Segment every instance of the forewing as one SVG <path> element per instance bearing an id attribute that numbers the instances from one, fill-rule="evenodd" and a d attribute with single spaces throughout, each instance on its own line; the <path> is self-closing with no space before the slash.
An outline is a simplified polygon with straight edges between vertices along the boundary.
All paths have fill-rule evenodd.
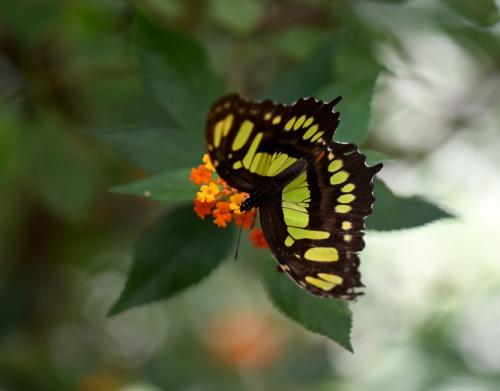
<path id="1" fill-rule="evenodd" d="M 313 159 L 309 159 L 307 169 L 283 189 L 282 193 L 261 207 L 261 224 L 273 252 L 280 264 L 282 270 L 301 286 L 316 295 L 349 300 L 354 299 L 360 292 L 356 289 L 363 286 L 358 268 L 359 264 L 358 252 L 363 249 L 364 218 L 371 213 L 374 200 L 373 193 L 373 176 L 380 170 L 381 164 L 369 168 L 365 163 L 366 159 L 353 144 L 332 143 Z"/>
<path id="2" fill-rule="evenodd" d="M 275 176 L 301 158 L 308 158 L 317 154 L 333 139 L 333 135 L 339 121 L 339 114 L 333 110 L 340 97 L 328 103 L 318 101 L 313 98 L 301 99 L 290 106 L 275 103 L 269 100 L 258 102 L 249 102 L 232 93 L 218 100 L 211 108 L 208 114 L 206 130 L 206 144 L 212 161 L 220 177 L 238 190 L 252 193 L 267 178 Z"/>

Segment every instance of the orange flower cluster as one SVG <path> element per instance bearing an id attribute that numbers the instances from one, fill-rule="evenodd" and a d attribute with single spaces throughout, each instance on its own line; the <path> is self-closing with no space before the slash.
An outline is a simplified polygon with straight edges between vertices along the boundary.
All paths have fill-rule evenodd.
<path id="1" fill-rule="evenodd" d="M 213 222 L 219 227 L 226 228 L 233 219 L 235 224 L 246 229 L 251 228 L 255 222 L 256 214 L 255 209 L 245 212 L 240 212 L 240 204 L 248 197 L 248 193 L 240 192 L 230 186 L 217 176 L 215 169 L 211 162 L 208 154 L 203 155 L 203 163 L 196 168 L 193 168 L 190 173 L 190 180 L 196 185 L 200 187 L 194 200 L 194 212 L 202 219 L 210 215 L 214 218 Z M 265 248 L 269 248 L 261 229 L 253 229 L 250 236 L 252 241 L 256 247 Z"/>

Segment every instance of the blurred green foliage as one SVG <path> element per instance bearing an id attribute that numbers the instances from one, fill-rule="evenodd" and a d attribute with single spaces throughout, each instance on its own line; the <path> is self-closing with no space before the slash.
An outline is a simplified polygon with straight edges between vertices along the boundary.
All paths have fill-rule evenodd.
<path id="1" fill-rule="evenodd" d="M 192 129 L 202 129 L 204 114 L 215 97 L 221 90 L 201 48 L 191 37 L 157 27 L 139 14 L 136 29 L 136 42 L 145 80 L 169 113 L 175 118 L 175 126 L 185 134 L 194 134 L 184 139 L 176 138 L 172 146 L 183 151 L 196 151 L 201 155 L 199 146 L 204 135 L 196 136 Z M 367 133 L 371 96 L 379 68 L 359 33 L 360 27 L 354 16 L 347 18 L 343 15 L 339 22 L 351 22 L 349 26 L 342 27 L 343 32 L 330 38 L 307 58 L 284 73 L 263 96 L 291 102 L 304 95 L 315 95 L 318 91 L 328 99 L 343 91 L 348 98 L 347 117 L 351 114 L 353 121 L 342 121 L 348 124 L 339 130 L 341 141 L 343 132 L 357 142 L 361 141 Z M 183 241 L 173 233 L 161 235 L 162 240 L 151 240 L 138 248 L 135 260 L 123 294 L 112 310 L 113 314 L 135 305 L 167 297 L 181 289 L 176 285 L 184 281 L 184 288 L 194 283 L 211 270 L 191 265 L 185 270 L 176 272 L 175 265 L 197 257 L 191 254 L 186 257 L 174 249 L 182 242 L 192 242 L 188 229 Z M 286 294 L 277 289 L 268 289 L 269 293 L 275 304 L 291 317 L 312 330 L 330 337 L 350 349 L 349 335 L 350 327 L 342 327 L 343 322 L 350 325 L 350 313 L 344 309 L 340 311 L 345 320 L 335 321 L 336 306 L 344 306 L 338 303 L 328 303 L 300 294 L 292 305 L 282 299 L 298 295 L 291 288 L 291 282 L 275 277 L 276 281 L 266 284 L 271 288 L 274 284 L 287 287 Z M 385 187 L 381 186 L 376 195 L 382 207 L 377 207 L 378 212 L 370 221 L 368 228 L 383 229 L 397 229 L 411 227 L 449 216 L 438 208 L 422 200 L 414 199 L 399 200 Z M 189 200 L 189 191 L 192 187 L 186 175 L 182 190 L 182 180 L 169 181 L 169 177 L 176 177 L 179 171 L 165 173 L 127 186 L 122 186 L 119 191 L 162 200 L 173 201 L 185 194 Z M 210 257 L 213 265 L 220 261 L 220 255 L 217 250 L 220 245 L 232 246 L 231 241 L 218 242 L 221 233 L 214 229 L 212 234 L 204 232 L 197 245 L 203 251 L 215 251 Z M 174 221 L 173 227 L 183 225 L 185 217 L 169 218 Z M 125 154 L 130 154 L 132 159 L 139 160 L 133 148 L 126 150 Z M 163 249 L 166 253 L 150 263 L 151 254 L 162 254 Z M 394 214 L 394 208 L 401 204 L 398 210 L 405 212 Z M 147 167 L 149 158 L 141 164 Z M 141 272 L 148 265 L 148 273 Z M 151 273 L 158 282 L 151 281 Z M 357 69 L 356 73 L 351 72 L 353 66 Z"/>
<path id="2" fill-rule="evenodd" d="M 270 335 L 276 339 L 282 334 L 290 336 L 276 352 L 278 359 L 251 370 L 224 366 L 224 360 L 204 345 L 209 331 L 204 321 L 226 301 L 236 308 L 244 305 L 237 298 L 246 291 L 264 301 L 251 281 L 261 279 L 272 304 L 295 321 L 351 350 L 351 314 L 344 303 L 320 301 L 306 294 L 276 272 L 267 254 L 242 246 L 241 265 L 222 265 L 211 277 L 185 295 L 176 295 L 211 273 L 234 249 L 233 233 L 198 220 L 186 204 L 197 189 L 186 179 L 190 168 L 198 164 L 204 149 L 204 117 L 211 102 L 226 91 L 237 91 L 251 98 L 271 98 L 288 103 L 308 94 L 326 100 L 342 95 L 342 121 L 337 133 L 338 140 L 359 143 L 363 149 L 374 149 L 372 161 L 385 160 L 385 155 L 404 160 L 407 155 L 371 135 L 372 94 L 384 69 L 376 49 L 385 44 L 406 51 L 395 33 L 378 22 L 377 12 L 437 28 L 486 61 L 498 62 L 499 38 L 491 27 L 500 20 L 494 1 L 442 0 L 427 8 L 411 1 L 339 1 L 315 0 L 257 1 L 149 0 L 144 2 L 25 0 L 3 2 L 0 14 L 0 336 L 0 388 L 30 390 L 113 390 L 141 381 L 143 389 L 262 389 L 312 389 L 349 389 L 330 361 L 342 353 L 327 351 L 324 345 L 294 329 Z M 380 181 L 376 182 L 376 211 L 367 221 L 368 230 L 391 230 L 416 227 L 451 215 L 421 196 L 399 197 Z M 433 358 L 439 370 L 459 376 L 469 371 L 447 339 L 434 329 L 419 334 L 420 354 Z M 105 315 L 169 297 L 161 307 L 129 311 L 105 321 Z M 435 367 L 425 386 L 437 386 L 444 381 Z M 244 364 L 242 357 L 224 345 L 234 363 Z M 256 320 L 269 310 L 252 306 Z M 127 197 L 107 192 L 112 186 L 115 192 L 143 197 Z M 133 250 L 131 243 L 149 226 Z M 258 345 L 264 338 L 253 337 L 249 346 Z M 127 282 L 122 278 L 133 258 Z M 145 197 L 164 203 L 151 203 Z"/>
<path id="3" fill-rule="evenodd" d="M 220 82 L 210 68 L 205 54 L 202 48 L 196 40 L 184 34 L 172 30 L 162 29 L 150 22 L 139 13 L 136 22 L 135 42 L 138 48 L 138 55 L 142 68 L 142 74 L 145 81 L 163 106 L 174 119 L 176 128 L 190 133 L 190 144 L 197 145 L 191 141 L 195 138 L 196 130 L 204 127 L 205 115 L 213 101 L 220 95 L 223 90 Z"/>
<path id="4" fill-rule="evenodd" d="M 264 282 L 266 290 L 273 304 L 285 314 L 295 321 L 302 325 L 307 329 L 313 332 L 324 335 L 336 342 L 351 352 L 353 351 L 350 338 L 350 333 L 352 325 L 351 313 L 347 303 L 335 300 L 322 300 L 314 297 L 304 290 L 290 284 L 288 280 L 284 278 L 276 278 L 276 268 L 270 266 L 269 260 L 267 260 L 264 273 Z"/>
<path id="5" fill-rule="evenodd" d="M 207 222 L 198 221 L 197 216 L 193 213 L 191 204 L 178 208 L 166 215 L 139 240 L 135 252 L 136 256 L 125 287 L 123 292 L 111 310 L 112 315 L 135 306 L 167 298 L 195 284 L 212 272 L 225 257 L 230 249 L 228 244 L 232 243 L 232 229 L 218 230 L 216 226 Z M 179 246 L 182 242 L 187 245 Z"/>

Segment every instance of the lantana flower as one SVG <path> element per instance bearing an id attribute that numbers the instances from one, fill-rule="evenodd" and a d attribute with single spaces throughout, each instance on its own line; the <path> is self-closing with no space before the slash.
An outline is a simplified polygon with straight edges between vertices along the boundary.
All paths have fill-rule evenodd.
<path id="1" fill-rule="evenodd" d="M 202 185 L 199 192 L 197 194 L 196 199 L 197 199 L 202 202 L 208 202 L 210 203 L 215 201 L 216 200 L 216 196 L 221 192 L 221 190 L 217 184 L 213 182 L 210 182 L 206 185 Z"/>
<path id="2" fill-rule="evenodd" d="M 230 223 L 232 219 L 232 215 L 230 207 L 228 202 L 221 201 L 216 203 L 216 207 L 213 211 L 213 216 L 215 217 L 214 222 L 217 226 L 221 227 L 225 227 Z"/>
<path id="3" fill-rule="evenodd" d="M 194 206 L 193 209 L 200 219 L 204 219 L 209 216 L 213 216 L 213 223 L 221 228 L 227 227 L 233 220 L 236 225 L 246 229 L 251 229 L 250 238 L 256 247 L 265 248 L 269 248 L 261 228 L 254 228 L 257 212 L 255 208 L 248 211 L 242 212 L 240 207 L 244 200 L 248 197 L 248 193 L 240 192 L 233 188 L 218 176 L 208 154 L 205 154 L 202 159 L 203 163 L 191 170 L 189 178 L 194 184 L 200 187 L 193 201 Z"/>
<path id="4" fill-rule="evenodd" d="M 204 165 L 201 165 L 197 168 L 192 168 L 191 172 L 190 173 L 190 180 L 192 181 L 198 186 L 202 184 L 207 184 L 211 181 L 212 177 L 212 171 L 208 170 Z"/>

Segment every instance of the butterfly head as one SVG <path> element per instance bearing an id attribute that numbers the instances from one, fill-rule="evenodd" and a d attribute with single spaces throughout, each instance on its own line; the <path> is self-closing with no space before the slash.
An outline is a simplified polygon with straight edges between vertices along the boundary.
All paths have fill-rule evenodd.
<path id="1" fill-rule="evenodd" d="M 258 206 L 258 198 L 251 195 L 245 199 L 241 204 L 240 206 L 240 210 L 241 212 L 245 212 L 250 210 L 253 208 Z"/>

